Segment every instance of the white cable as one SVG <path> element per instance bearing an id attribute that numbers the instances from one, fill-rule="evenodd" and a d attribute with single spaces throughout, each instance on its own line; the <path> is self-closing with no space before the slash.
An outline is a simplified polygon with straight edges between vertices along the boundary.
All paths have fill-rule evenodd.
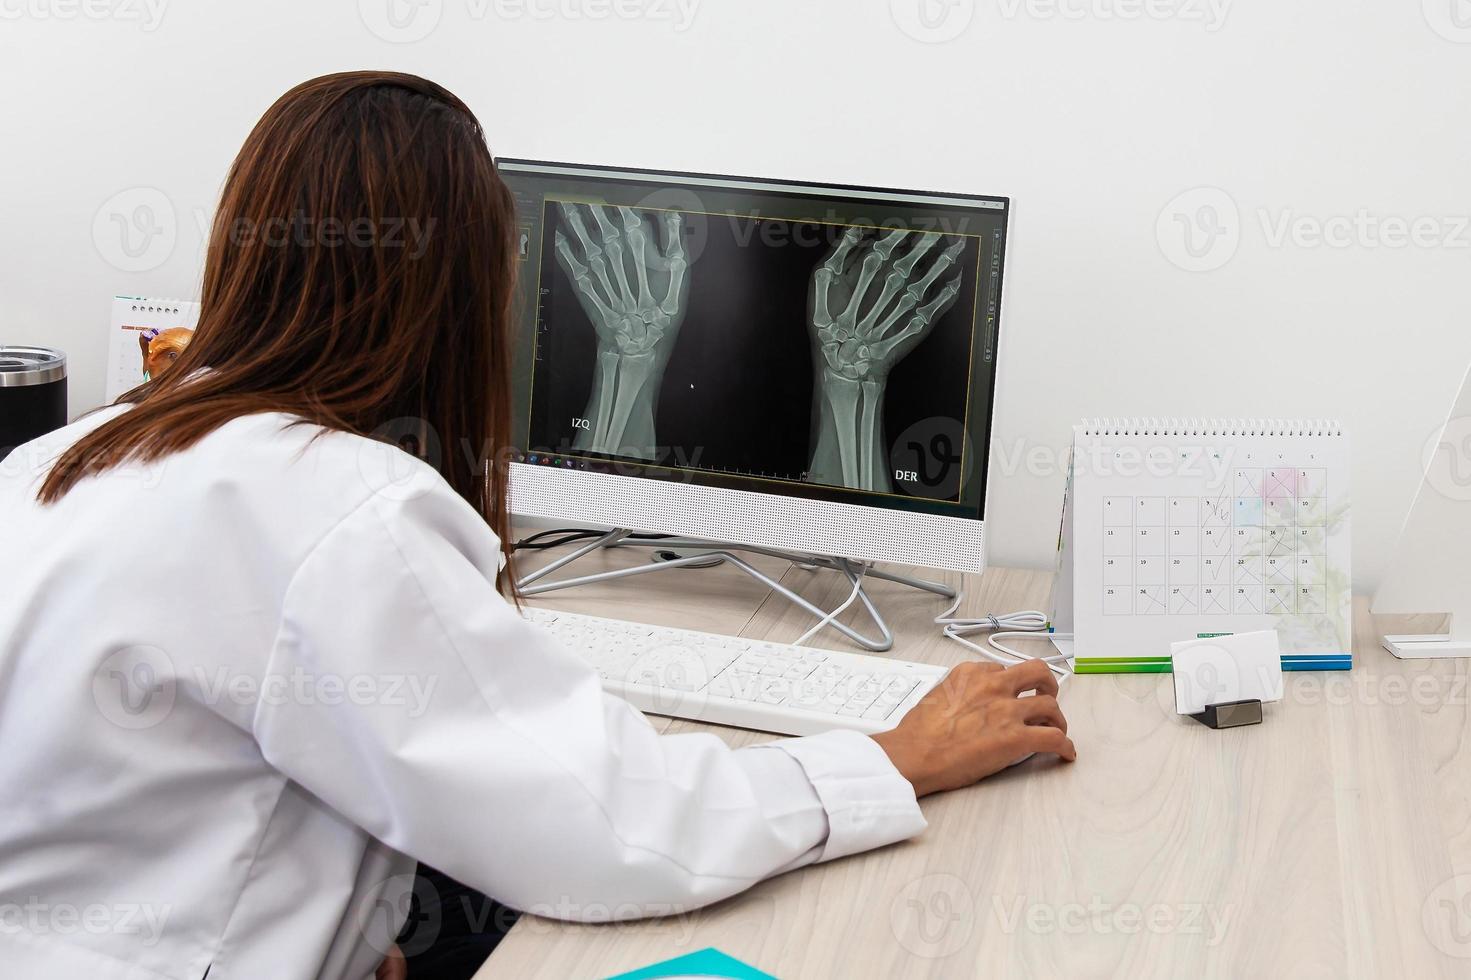
<path id="1" fill-rule="evenodd" d="M 1026 610 L 1000 615 L 990 614 L 981 618 L 954 617 L 954 613 L 965 597 L 961 593 L 949 608 L 934 619 L 934 623 L 941 626 L 943 635 L 958 642 L 989 660 L 1004 666 L 1011 666 L 1031 660 L 1040 660 L 1058 675 L 1072 672 L 1068 667 L 1058 666 L 1070 662 L 1071 657 L 1060 653 L 1042 656 L 1031 655 L 999 642 L 1003 638 L 1041 638 L 1038 633 L 1050 638 L 1070 639 L 1072 634 L 1059 634 L 1050 632 L 1047 614 L 1037 610 Z M 987 632 L 987 646 L 982 646 L 966 638 L 969 634 Z"/>
<path id="2" fill-rule="evenodd" d="M 857 600 L 862 590 L 863 581 L 869 566 L 866 562 L 860 568 L 859 572 L 855 575 L 848 569 L 848 574 L 853 576 L 854 582 L 853 589 L 845 601 L 835 608 L 791 645 L 800 646 L 830 624 Z"/>

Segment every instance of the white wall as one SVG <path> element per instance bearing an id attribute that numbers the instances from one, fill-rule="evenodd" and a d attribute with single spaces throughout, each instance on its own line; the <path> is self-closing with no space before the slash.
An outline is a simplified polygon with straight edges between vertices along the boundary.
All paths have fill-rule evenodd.
<path id="1" fill-rule="evenodd" d="M 229 161 L 257 116 L 287 87 L 315 73 L 383 66 L 429 75 L 468 99 L 498 154 L 1011 195 L 1016 200 L 1003 333 L 999 442 L 1061 450 L 1080 415 L 1173 414 L 1329 415 L 1342 417 L 1354 433 L 1356 576 L 1360 588 L 1375 584 L 1418 480 L 1420 446 L 1447 409 L 1471 355 L 1471 229 L 1471 30 L 1452 18 L 1454 0 L 1295 0 L 926 0 L 934 30 L 915 17 L 915 0 L 686 0 L 687 25 L 674 0 L 265 0 L 225 4 L 193 0 L 0 0 L 0 342 L 60 346 L 71 355 L 74 412 L 100 403 L 105 319 L 114 292 L 196 295 L 205 222 Z M 1040 566 L 1050 562 L 1062 476 L 1051 469 L 1001 479 L 993 486 L 994 562 Z M 94 236 L 94 218 L 147 199 L 158 189 L 175 211 L 175 247 L 155 246 L 138 273 L 117 268 L 118 236 Z M 1194 272 L 1167 204 L 1200 186 L 1224 189 L 1227 235 L 1202 260 L 1221 267 Z M 1283 218 L 1307 228 L 1362 213 L 1367 219 L 1344 248 L 1274 237 Z M 380 38 L 390 2 L 428 36 L 399 44 Z M 1395 221 L 1427 218 L 1422 243 L 1391 247 Z M 1194 194 L 1175 208 L 1190 218 L 1214 198 Z"/>

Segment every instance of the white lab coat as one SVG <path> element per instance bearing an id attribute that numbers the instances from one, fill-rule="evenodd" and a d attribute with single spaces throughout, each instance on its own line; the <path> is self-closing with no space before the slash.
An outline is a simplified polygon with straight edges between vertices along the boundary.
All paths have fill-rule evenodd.
<path id="1" fill-rule="evenodd" d="M 273 980 L 369 977 L 402 919 L 416 859 L 515 907 L 579 921 L 675 913 L 721 899 L 784 870 L 904 839 L 925 827 L 912 790 L 870 738 L 841 732 L 733 752 L 714 734 L 659 735 L 631 705 L 601 692 L 596 674 L 517 614 L 492 587 L 500 556 L 495 535 L 431 468 L 384 444 L 263 415 L 236 420 L 184 453 L 87 479 L 54 507 L 34 503 L 39 476 L 61 448 L 120 409 L 109 409 L 17 450 L 0 468 L 0 972 L 20 978 L 163 978 Z"/>

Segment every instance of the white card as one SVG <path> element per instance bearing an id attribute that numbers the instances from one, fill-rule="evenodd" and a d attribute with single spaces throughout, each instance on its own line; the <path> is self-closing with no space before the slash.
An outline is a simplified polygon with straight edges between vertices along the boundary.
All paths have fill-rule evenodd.
<path id="1" fill-rule="evenodd" d="M 1274 629 L 1194 639 L 1170 644 L 1177 711 L 1181 715 L 1197 714 L 1210 705 L 1247 700 L 1278 702 L 1283 698 L 1283 682 L 1278 635 Z"/>

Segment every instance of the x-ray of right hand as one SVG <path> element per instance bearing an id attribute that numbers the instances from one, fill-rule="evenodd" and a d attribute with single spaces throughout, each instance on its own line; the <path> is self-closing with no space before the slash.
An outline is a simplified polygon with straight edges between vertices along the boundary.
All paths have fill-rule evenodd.
<path id="1" fill-rule="evenodd" d="M 882 406 L 889 371 L 919 344 L 959 295 L 961 272 L 948 275 L 966 245 L 963 237 L 941 247 L 946 235 L 895 229 L 869 239 L 861 229 L 849 227 L 813 274 L 809 295 L 809 327 L 819 359 L 816 436 L 807 480 L 865 490 L 891 491 L 882 427 Z"/>

